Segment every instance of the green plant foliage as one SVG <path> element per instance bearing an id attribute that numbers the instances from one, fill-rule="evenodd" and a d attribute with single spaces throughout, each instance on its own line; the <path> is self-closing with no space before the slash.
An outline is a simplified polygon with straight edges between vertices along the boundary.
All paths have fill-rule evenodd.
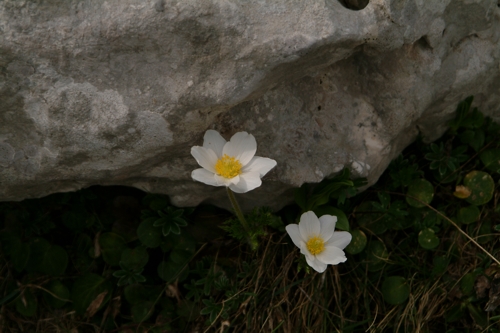
<path id="1" fill-rule="evenodd" d="M 396 189 L 402 187 L 407 187 L 413 180 L 422 178 L 423 174 L 423 170 L 419 170 L 419 165 L 415 161 L 417 156 L 413 155 L 406 159 L 402 156 L 404 155 L 399 155 L 391 164 L 389 168 L 390 172 L 390 176 L 392 179 L 392 187 Z"/>
<path id="2" fill-rule="evenodd" d="M 431 276 L 436 276 L 441 275 L 445 273 L 448 267 L 449 263 L 449 259 L 445 256 L 437 256 L 433 258 L 433 266 Z"/>
<path id="3" fill-rule="evenodd" d="M 428 250 L 436 248 L 439 244 L 439 239 L 435 234 L 434 230 L 430 228 L 426 228 L 426 229 L 420 231 L 418 235 L 418 241 L 421 247 Z"/>
<path id="4" fill-rule="evenodd" d="M 500 173 L 500 149 L 498 148 L 493 148 L 483 151 L 479 156 L 481 160 L 481 161 L 488 170 L 493 172 Z"/>
<path id="5" fill-rule="evenodd" d="M 149 319 L 153 313 L 154 307 L 154 303 L 151 301 L 144 301 L 139 303 L 132 305 L 131 310 L 132 314 L 132 318 L 135 323 L 139 323 L 145 321 Z"/>
<path id="6" fill-rule="evenodd" d="M 155 220 L 153 219 L 147 219 L 142 222 L 139 226 L 137 230 L 137 235 L 139 239 L 143 245 L 149 248 L 155 248 L 161 245 L 162 239 L 162 233 L 161 229 L 154 226 Z"/>
<path id="7" fill-rule="evenodd" d="M 348 168 L 344 168 L 340 173 L 331 179 L 326 180 L 311 190 L 309 186 L 305 184 L 300 188 L 296 190 L 294 194 L 296 202 L 302 210 L 304 212 L 313 211 L 318 207 L 328 204 L 331 199 L 337 199 L 337 204 L 342 204 L 347 198 L 356 194 L 356 189 L 365 185 L 367 180 L 363 178 L 352 180 L 350 178 L 350 171 Z"/>
<path id="8" fill-rule="evenodd" d="M 122 253 L 126 248 L 125 240 L 120 235 L 111 232 L 107 232 L 100 235 L 99 242 L 101 249 L 102 254 L 104 261 L 113 266 L 119 265 L 122 255 Z"/>
<path id="9" fill-rule="evenodd" d="M 386 263 L 387 259 L 389 258 L 389 254 L 386 247 L 383 242 L 376 240 L 368 243 L 367 249 L 367 255 L 366 259 L 368 267 L 368 271 L 373 272 L 379 271 L 383 268 Z"/>
<path id="10" fill-rule="evenodd" d="M 473 294 L 474 290 L 474 285 L 475 279 L 476 277 L 474 273 L 468 273 L 464 275 L 460 281 L 460 289 L 464 294 L 469 296 Z"/>
<path id="11" fill-rule="evenodd" d="M 165 237 L 171 232 L 174 234 L 180 234 L 180 228 L 187 225 L 187 221 L 181 217 L 185 211 L 181 209 L 175 209 L 172 207 L 168 207 L 165 211 L 158 210 L 157 212 L 160 218 L 155 220 L 153 226 L 162 228 L 162 232 Z"/>
<path id="12" fill-rule="evenodd" d="M 335 208 L 331 206 L 322 206 L 315 208 L 314 213 L 319 217 L 323 216 L 324 215 L 330 215 L 335 216 L 337 217 L 336 228 L 340 230 L 347 231 L 349 231 L 349 222 L 347 218 L 347 217 L 343 211 L 337 208 Z"/>
<path id="13" fill-rule="evenodd" d="M 357 222 L 361 227 L 369 230 L 376 235 L 380 235 L 387 231 L 389 226 L 385 223 L 382 218 L 384 214 L 381 212 L 376 210 L 374 207 L 375 201 L 364 201 L 357 207 L 356 212 L 356 216 Z"/>
<path id="14" fill-rule="evenodd" d="M 382 293 L 385 301 L 392 305 L 398 305 L 404 303 L 408 298 L 410 294 L 410 287 L 407 282 L 406 279 L 400 276 L 392 276 L 385 279 L 382 285 Z"/>
<path id="15" fill-rule="evenodd" d="M 470 171 L 464 178 L 463 182 L 466 187 L 471 190 L 471 194 L 468 198 L 464 199 L 471 204 L 476 205 L 482 205 L 488 203 L 492 199 L 494 190 L 495 184 L 492 178 L 488 173 L 481 171 Z"/>
<path id="16" fill-rule="evenodd" d="M 15 303 L 16 310 L 22 315 L 27 317 L 31 317 L 35 315 L 37 311 L 38 305 L 36 297 L 33 294 L 29 289 L 26 289 L 16 298 Z"/>
<path id="17" fill-rule="evenodd" d="M 460 223 L 465 224 L 469 224 L 473 223 L 477 221 L 480 215 L 480 211 L 478 207 L 474 205 L 469 206 L 460 208 L 457 214 L 457 219 Z"/>
<path id="18" fill-rule="evenodd" d="M 283 232 L 285 228 L 281 218 L 271 213 L 271 210 L 267 207 L 263 207 L 261 208 L 256 208 L 249 214 L 245 214 L 245 218 L 247 222 L 251 239 L 256 239 L 267 234 L 267 227 L 273 228 Z M 229 233 L 230 236 L 246 243 L 247 233 L 237 218 L 236 218 L 226 220 L 221 228 Z"/>
<path id="19" fill-rule="evenodd" d="M 419 140 L 396 158 L 375 185 L 358 194 L 357 189 L 364 184 L 364 179 L 352 180 L 348 169 L 318 184 L 306 184 L 295 192 L 296 202 L 277 212 L 258 207 L 246 215 L 253 236 L 261 245 L 254 251 L 249 250 L 245 232 L 230 212 L 206 204 L 194 209 L 173 207 L 166 196 L 149 194 L 130 188 L 96 187 L 73 193 L 56 194 L 42 199 L 0 203 L 0 298 L 2 329 L 6 331 L 47 332 L 53 331 L 154 332 L 256 332 L 265 328 L 271 331 L 324 332 L 480 332 L 498 333 L 495 303 L 499 270 L 489 254 L 498 259 L 497 233 L 500 229 L 497 183 L 500 179 L 500 126 L 472 107 L 472 97 L 458 105 L 457 115 L 448 132 L 431 145 Z M 297 223 L 303 211 L 310 210 L 320 216 L 326 214 L 338 216 L 337 229 L 350 231 L 354 239 L 345 249 L 347 261 L 317 274 L 287 239 L 284 224 Z M 476 188 L 470 198 L 454 196 L 460 184 Z M 425 204 L 407 197 L 419 197 Z M 488 185 L 481 184 L 485 175 Z M 474 239 L 470 241 L 462 232 Z"/>
<path id="20" fill-rule="evenodd" d="M 351 231 L 352 239 L 350 243 L 345 249 L 346 252 L 352 255 L 360 253 L 365 249 L 367 242 L 367 238 L 364 232 L 358 229 L 356 229 Z"/>
<path id="21" fill-rule="evenodd" d="M 53 276 L 58 276 L 63 274 L 68 264 L 68 253 L 60 246 L 51 244 L 46 240 L 42 238 L 36 238 L 31 242 L 29 251 L 30 253 L 28 261 L 25 268 L 30 272 L 38 271 Z"/>
<path id="22" fill-rule="evenodd" d="M 43 292 L 43 297 L 48 304 L 52 307 L 58 309 L 62 307 L 69 301 L 70 297 L 70 292 L 68 288 L 59 280 L 53 280 L 44 288 L 50 292 Z"/>
<path id="23" fill-rule="evenodd" d="M 121 264 L 128 269 L 133 270 L 138 270 L 143 268 L 147 264 L 149 257 L 146 247 L 140 246 L 133 249 L 128 248 L 124 250 L 121 255 Z"/>
<path id="24" fill-rule="evenodd" d="M 111 283 L 104 278 L 98 275 L 91 273 L 87 273 L 76 280 L 71 291 L 71 298 L 75 311 L 79 314 L 84 314 L 87 309 L 92 302 L 102 293 L 106 292 L 107 297 L 105 299 L 102 303 L 100 307 L 102 307 L 110 297 L 112 291 L 112 287 Z"/>
<path id="25" fill-rule="evenodd" d="M 428 204 L 430 204 L 434 196 L 434 188 L 432 184 L 428 181 L 424 179 L 416 179 L 409 184 L 407 193 L 406 202 L 411 206 L 418 208 L 424 207 Z"/>

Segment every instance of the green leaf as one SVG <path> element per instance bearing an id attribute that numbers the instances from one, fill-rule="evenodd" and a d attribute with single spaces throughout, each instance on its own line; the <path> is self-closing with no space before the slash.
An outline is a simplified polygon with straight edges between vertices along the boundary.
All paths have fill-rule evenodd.
<path id="1" fill-rule="evenodd" d="M 49 242 L 42 238 L 34 238 L 30 244 L 30 254 L 28 262 L 25 268 L 28 272 L 32 272 L 37 271 L 41 268 L 46 255 L 52 245 Z"/>
<path id="2" fill-rule="evenodd" d="M 170 255 L 170 260 L 174 263 L 180 265 L 184 265 L 191 259 L 192 253 L 191 251 L 188 251 L 180 249 L 174 249 Z"/>
<path id="3" fill-rule="evenodd" d="M 471 204 L 476 205 L 481 205 L 485 204 L 491 200 L 493 196 L 494 188 L 495 184 L 492 178 L 488 173 L 481 171 L 472 171 L 464 177 L 464 185 L 471 191 L 471 195 L 467 198 L 465 200 Z"/>
<path id="4" fill-rule="evenodd" d="M 488 326 L 488 320 L 487 316 L 485 312 L 477 308 L 477 307 L 470 303 L 467 304 L 467 308 L 469 311 L 469 313 L 474 320 L 476 324 L 482 328 L 484 328 Z"/>
<path id="5" fill-rule="evenodd" d="M 435 234 L 434 230 L 430 228 L 426 228 L 426 229 L 420 231 L 418 237 L 418 241 L 421 247 L 425 249 L 432 249 L 436 248 L 439 244 L 439 239 Z"/>
<path id="6" fill-rule="evenodd" d="M 415 207 L 419 208 L 424 207 L 432 201 L 434 194 L 434 189 L 431 183 L 424 179 L 418 179 L 411 182 L 408 189 L 406 200 L 409 205 Z"/>
<path id="7" fill-rule="evenodd" d="M 445 256 L 438 256 L 433 258 L 433 266 L 434 264 L 431 274 L 433 276 L 438 276 L 444 274 L 446 271 L 449 263 L 449 259 Z"/>
<path id="8" fill-rule="evenodd" d="M 468 273 L 464 275 L 460 281 L 460 288 L 463 293 L 468 296 L 472 295 L 474 292 L 475 274 L 473 273 Z"/>
<path id="9" fill-rule="evenodd" d="M 388 227 L 383 219 L 384 213 L 375 210 L 373 205 L 377 203 L 373 201 L 364 201 L 357 207 L 355 213 L 356 219 L 360 227 L 366 228 L 372 232 L 376 235 L 380 235 L 387 231 Z"/>
<path id="10" fill-rule="evenodd" d="M 385 246 L 381 241 L 375 240 L 376 241 L 371 241 L 368 245 L 366 252 L 367 252 L 367 257 L 368 271 L 373 272 L 377 271 L 382 269 L 389 256 L 389 255 Z"/>
<path id="11" fill-rule="evenodd" d="M 410 292 L 410 287 L 407 282 L 406 279 L 400 276 L 392 276 L 385 279 L 382 285 L 382 293 L 385 301 L 392 305 L 396 305 L 404 303 L 408 299 Z"/>
<path id="12" fill-rule="evenodd" d="M 469 224 L 473 223 L 477 221 L 480 215 L 480 211 L 478 207 L 474 205 L 470 205 L 472 206 L 464 207 L 460 208 L 457 214 L 457 219 L 460 223 L 465 224 Z"/>
<path id="13" fill-rule="evenodd" d="M 107 232 L 100 235 L 99 242 L 104 261 L 109 264 L 113 266 L 118 266 L 121 259 L 122 253 L 126 248 L 125 240 L 119 235 L 111 232 Z"/>
<path id="14" fill-rule="evenodd" d="M 35 238 L 30 245 L 30 255 L 25 269 L 31 272 L 38 271 L 48 275 L 55 276 L 61 275 L 65 272 L 68 262 L 68 253 L 60 246 L 51 244 L 43 238 Z"/>
<path id="15" fill-rule="evenodd" d="M 450 323 L 459 320 L 464 317 L 464 307 L 461 303 L 457 305 L 453 306 L 444 314 L 445 321 Z"/>
<path id="16" fill-rule="evenodd" d="M 77 313 L 81 315 L 85 313 L 90 304 L 94 301 L 97 296 L 103 292 L 108 291 L 108 295 L 110 295 L 112 290 L 112 284 L 101 276 L 91 273 L 87 273 L 79 278 L 75 281 L 71 292 L 71 298 L 73 301 L 74 307 Z M 102 302 L 101 307 L 106 303 Z"/>
<path id="17" fill-rule="evenodd" d="M 45 254 L 45 256 L 40 267 L 41 272 L 53 276 L 57 276 L 61 275 L 65 272 L 68 262 L 68 255 L 66 251 L 61 247 L 57 245 L 52 245 Z"/>
<path id="18" fill-rule="evenodd" d="M 147 263 L 149 259 L 149 255 L 145 247 L 140 246 L 133 249 L 128 248 L 123 251 L 121 255 L 121 262 L 127 269 L 134 270 L 139 270 L 143 268 Z"/>
<path id="19" fill-rule="evenodd" d="M 499 148 L 495 148 L 493 149 L 489 149 L 482 152 L 479 156 L 482 162 L 486 168 L 490 171 L 494 172 L 499 173 L 500 169 L 500 150 Z"/>
<path id="20" fill-rule="evenodd" d="M 161 229 L 154 226 L 155 219 L 149 219 L 142 222 L 139 226 L 137 230 L 137 234 L 139 239 L 145 247 L 154 248 L 158 247 L 161 243 L 162 239 L 162 233 Z"/>
<path id="21" fill-rule="evenodd" d="M 360 229 L 356 229 L 352 231 L 351 230 L 352 239 L 350 243 L 345 249 L 346 252 L 352 255 L 357 254 L 363 251 L 366 246 L 367 242 L 367 238 L 363 231 L 359 230 Z"/>
<path id="22" fill-rule="evenodd" d="M 349 231 L 349 222 L 347 217 L 343 211 L 337 208 L 335 208 L 331 206 L 321 206 L 314 209 L 314 213 L 318 216 L 318 218 L 324 215 L 330 215 L 335 216 L 337 217 L 336 228 L 337 229 L 345 231 Z"/>
<path id="23" fill-rule="evenodd" d="M 32 292 L 28 289 L 25 289 L 23 293 L 16 299 L 15 304 L 16 310 L 22 315 L 27 317 L 31 317 L 35 315 L 37 310 L 37 301 L 35 297 Z"/>
<path id="24" fill-rule="evenodd" d="M 70 292 L 68 288 L 59 280 L 53 280 L 44 288 L 48 290 L 53 294 L 45 292 L 43 294 L 45 301 L 52 307 L 57 309 L 63 307 L 67 302 L 70 298 Z"/>
<path id="25" fill-rule="evenodd" d="M 132 318 L 135 323 L 139 323 L 147 320 L 150 318 L 154 311 L 155 305 L 154 307 L 154 302 L 148 301 L 145 301 L 132 305 L 131 309 L 132 317 Z"/>
<path id="26" fill-rule="evenodd" d="M 184 265 L 179 265 L 175 263 L 170 261 L 168 262 L 162 261 L 159 265 L 157 270 L 158 272 L 159 277 L 165 281 L 169 282 L 173 280 L 178 277 L 181 273 L 181 271 L 184 267 Z"/>

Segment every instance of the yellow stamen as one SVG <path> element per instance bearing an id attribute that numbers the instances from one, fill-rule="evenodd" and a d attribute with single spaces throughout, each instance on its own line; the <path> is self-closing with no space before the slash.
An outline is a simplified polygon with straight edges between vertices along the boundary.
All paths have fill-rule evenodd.
<path id="1" fill-rule="evenodd" d="M 215 169 L 218 175 L 222 176 L 222 177 L 230 179 L 240 174 L 242 166 L 240 162 L 236 159 L 225 154 L 224 155 L 223 157 L 222 157 L 216 162 Z"/>
<path id="2" fill-rule="evenodd" d="M 315 255 L 320 253 L 324 251 L 325 247 L 324 245 L 324 241 L 321 237 L 317 236 L 313 236 L 315 237 L 312 237 L 307 241 L 306 246 L 309 251 L 312 255 Z"/>

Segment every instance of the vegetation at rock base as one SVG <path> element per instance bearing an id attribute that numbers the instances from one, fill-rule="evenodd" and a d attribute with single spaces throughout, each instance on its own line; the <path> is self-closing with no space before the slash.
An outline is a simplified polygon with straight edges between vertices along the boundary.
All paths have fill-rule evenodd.
<path id="1" fill-rule="evenodd" d="M 275 213 L 263 207 L 245 215 L 252 232 L 259 241 L 259 248 L 253 252 L 245 241 L 246 235 L 232 213 L 210 206 L 179 208 L 170 205 L 167 197 L 122 187 L 94 187 L 73 193 L 55 194 L 41 199 L 0 203 L 0 332 L 421 332 L 500 332 L 500 213 L 498 184 L 500 177 L 500 126 L 471 107 L 473 99 L 469 97 L 458 105 L 456 118 L 451 122 L 449 131 L 438 141 L 428 144 L 419 140 L 395 159 L 376 185 L 358 194 L 357 189 L 365 184 L 362 179 L 352 179 L 347 169 L 319 184 L 306 184 L 294 192 L 295 203 Z M 318 274 L 311 269 L 285 232 L 285 225 L 296 222 L 301 213 L 311 210 L 318 215 L 330 214 L 338 217 L 337 228 L 351 232 L 354 238 L 346 250 L 348 261 Z"/>

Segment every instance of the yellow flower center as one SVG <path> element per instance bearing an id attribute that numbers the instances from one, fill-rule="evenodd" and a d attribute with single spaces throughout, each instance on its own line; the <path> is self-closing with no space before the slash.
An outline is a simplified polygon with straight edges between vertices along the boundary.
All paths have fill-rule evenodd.
<path id="1" fill-rule="evenodd" d="M 224 155 L 224 156 L 219 159 L 218 160 L 215 165 L 215 169 L 218 175 L 222 176 L 222 177 L 230 179 L 240 174 L 242 166 L 240 162 L 236 159 L 225 154 Z"/>
<path id="2" fill-rule="evenodd" d="M 325 248 L 324 241 L 321 237 L 317 236 L 313 236 L 315 237 L 312 237 L 307 241 L 306 246 L 309 251 L 312 255 L 315 255 L 320 253 L 324 251 Z"/>

